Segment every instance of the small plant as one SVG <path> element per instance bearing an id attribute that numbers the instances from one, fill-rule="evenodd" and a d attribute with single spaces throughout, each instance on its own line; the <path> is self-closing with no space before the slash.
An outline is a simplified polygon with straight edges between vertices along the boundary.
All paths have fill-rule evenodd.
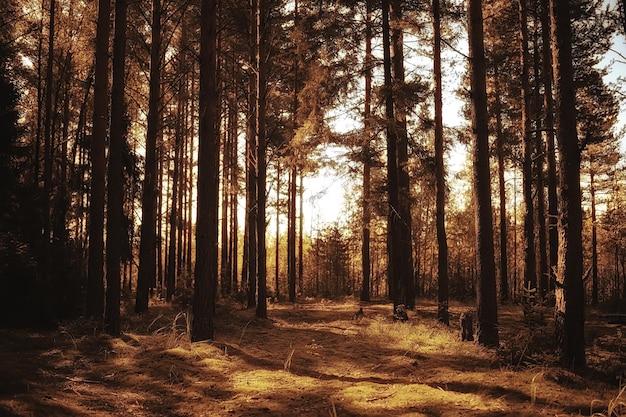
<path id="1" fill-rule="evenodd" d="M 626 385 L 620 389 L 618 395 L 614 399 L 610 400 L 606 413 L 593 413 L 593 409 L 594 403 L 599 402 L 598 400 L 593 400 L 591 403 L 590 410 L 592 417 L 626 417 Z"/>
<path id="2" fill-rule="evenodd" d="M 531 385 L 531 403 L 534 405 L 536 403 L 537 393 L 538 389 L 537 378 L 543 375 L 543 372 L 539 372 L 532 378 Z"/>
<path id="3" fill-rule="evenodd" d="M 337 413 L 335 405 L 333 401 L 331 399 L 331 410 L 329 410 L 329 413 L 330 417 L 337 417 Z"/>
<path id="4" fill-rule="evenodd" d="M 293 356 L 294 355 L 295 349 L 292 349 L 284 363 L 284 371 L 285 371 L 289 372 L 290 370 L 291 365 Z"/>
<path id="5" fill-rule="evenodd" d="M 191 323 L 189 315 L 183 312 L 179 312 L 175 317 L 170 325 L 164 326 L 155 331 L 155 334 L 162 334 L 166 336 L 166 346 L 169 348 L 179 345 L 181 341 L 190 340 L 191 327 Z M 182 320 L 182 324 L 178 322 Z"/>

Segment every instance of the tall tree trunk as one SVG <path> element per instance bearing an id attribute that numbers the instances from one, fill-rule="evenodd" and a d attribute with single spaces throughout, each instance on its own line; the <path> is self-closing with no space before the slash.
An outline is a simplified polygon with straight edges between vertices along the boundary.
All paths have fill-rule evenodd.
<path id="1" fill-rule="evenodd" d="M 362 280 L 361 293 L 360 297 L 361 301 L 370 301 L 370 284 L 371 274 L 370 243 L 371 209 L 371 168 L 372 164 L 371 133 L 371 121 L 372 75 L 373 58 L 372 51 L 372 1 L 366 0 L 365 45 L 365 56 L 364 69 L 365 81 L 364 112 L 363 116 L 364 120 L 363 157 L 363 171 L 362 222 Z"/>
<path id="2" fill-rule="evenodd" d="M 433 0 L 433 28 L 435 95 L 435 166 L 436 188 L 436 220 L 438 251 L 438 272 L 437 276 L 438 286 L 438 310 L 437 317 L 438 321 L 447 325 L 449 324 L 448 301 L 448 249 L 445 226 L 445 210 L 446 194 L 444 156 L 443 117 L 442 90 L 441 51 L 441 21 L 440 0 Z"/>
<path id="3" fill-rule="evenodd" d="M 525 208 L 524 213 L 524 286 L 536 289 L 537 284 L 536 269 L 536 258 L 534 224 L 534 208 L 532 188 L 533 172 L 533 157 L 532 152 L 533 146 L 531 130 L 530 100 L 531 98 L 529 80 L 529 66 L 530 56 L 528 50 L 528 30 L 527 21 L 528 17 L 527 0 L 519 0 L 519 10 L 521 35 L 520 40 L 520 63 L 522 68 L 521 79 L 521 93 L 522 107 L 521 116 L 523 145 L 523 195 Z"/>
<path id="4" fill-rule="evenodd" d="M 288 296 L 289 302 L 296 302 L 296 277 L 297 273 L 296 268 L 296 206 L 297 188 L 296 184 L 297 178 L 297 168 L 294 162 L 290 170 L 288 189 L 288 234 L 287 238 L 288 254 Z"/>
<path id="5" fill-rule="evenodd" d="M 500 97 L 500 75 L 499 70 L 496 65 L 495 81 L 496 117 L 496 150 L 498 165 L 499 199 L 500 204 L 499 211 L 500 249 L 500 299 L 502 303 L 508 302 L 509 298 L 508 267 L 508 250 L 507 246 L 508 242 L 507 227 L 506 195 L 505 176 L 504 143 L 505 138 L 502 123 L 502 105 Z"/>
<path id="6" fill-rule="evenodd" d="M 252 308 L 256 306 L 257 266 L 257 226 L 258 216 L 256 166 L 256 155 L 255 148 L 257 128 L 257 118 L 256 113 L 258 110 L 256 106 L 258 90 L 257 91 L 256 75 L 252 72 L 249 76 L 249 85 L 250 93 L 249 102 L 250 110 L 247 142 L 246 146 L 247 162 L 246 172 L 247 182 L 247 199 L 246 203 L 247 207 L 246 238 L 246 252 L 244 253 L 245 275 L 245 279 L 241 279 L 247 283 L 247 307 Z M 251 17 L 251 24 L 256 21 L 253 17 L 254 12 Z"/>
<path id="7" fill-rule="evenodd" d="M 399 286 L 400 281 L 399 277 L 401 266 L 399 241 L 400 237 L 399 228 L 399 201 L 397 155 L 397 132 L 395 124 L 394 107 L 394 99 L 392 93 L 392 66 L 389 16 L 390 12 L 390 0 L 382 0 L 382 29 L 383 35 L 385 108 L 386 130 L 387 160 L 387 176 L 388 210 L 387 233 L 388 267 L 388 277 L 389 295 L 394 304 L 394 308 L 402 302 Z"/>
<path id="8" fill-rule="evenodd" d="M 277 301 L 280 297 L 280 288 L 279 284 L 280 266 L 280 216 L 281 212 L 280 207 L 281 165 L 280 160 L 277 159 L 276 166 L 277 173 L 276 176 L 276 202 L 275 206 L 276 214 L 275 245 L 275 273 L 274 294 Z"/>
<path id="9" fill-rule="evenodd" d="M 555 324 L 561 364 L 570 367 L 584 367 L 586 363 L 584 329 L 584 306 L 585 302 L 583 282 L 583 270 L 582 219 L 580 177 L 580 153 L 576 128 L 576 91 L 573 77 L 572 52 L 572 38 L 569 0 L 550 0 L 551 32 L 556 105 L 556 132 L 559 154 L 559 246 L 558 269 L 556 279 L 556 301 Z"/>
<path id="10" fill-rule="evenodd" d="M 287 256 L 288 296 L 289 302 L 296 302 L 296 279 L 297 275 L 296 266 L 296 214 L 297 180 L 298 174 L 296 149 L 292 146 L 292 158 L 288 181 L 288 211 L 287 215 L 288 219 L 287 232 Z M 298 120 L 298 113 L 299 103 L 298 99 L 300 80 L 300 58 L 298 49 L 297 47 L 293 67 L 294 78 L 292 108 L 292 127 L 293 131 L 292 142 L 294 144 L 299 125 Z M 294 0 L 294 31 L 299 31 L 299 0 Z"/>
<path id="11" fill-rule="evenodd" d="M 218 116 L 217 59 L 216 0 L 202 0 L 200 22 L 201 37 L 200 52 L 199 142 L 198 161 L 198 199 L 197 208 L 195 281 L 191 337 L 192 341 L 212 339 L 214 331 L 213 322 L 215 303 L 215 293 L 218 276 L 218 210 L 219 180 L 219 137 L 217 125 Z"/>
<path id="12" fill-rule="evenodd" d="M 229 210 L 230 192 L 229 188 L 230 184 L 230 167 L 231 163 L 230 159 L 232 138 L 230 127 L 229 125 L 225 133 L 225 141 L 222 153 L 222 188 L 221 211 L 221 225 L 220 229 L 221 233 L 220 258 L 220 270 L 221 292 L 223 296 L 231 293 L 230 269 L 229 260 L 229 231 L 228 227 L 229 221 L 228 212 Z M 230 113 L 228 117 L 230 118 Z"/>
<path id="13" fill-rule="evenodd" d="M 598 266 L 597 235 L 596 220 L 597 222 L 596 213 L 596 194 L 595 183 L 594 158 L 592 152 L 589 150 L 590 162 L 589 160 L 590 168 L 590 175 L 589 182 L 591 201 L 591 216 L 592 238 L 591 246 L 592 252 L 592 268 L 591 272 L 592 282 L 592 290 L 591 305 L 597 305 L 599 301 L 598 286 Z"/>
<path id="14" fill-rule="evenodd" d="M 552 59 L 550 46 L 550 23 L 549 0 L 541 0 L 541 10 L 542 42 L 544 46 L 542 52 L 542 78 L 544 89 L 544 110 L 545 114 L 544 127 L 546 136 L 547 174 L 548 202 L 548 238 L 549 254 L 547 266 L 548 278 L 548 290 L 552 290 L 556 281 L 555 274 L 558 262 L 558 229 L 557 225 L 558 219 L 557 174 L 557 168 L 554 129 L 554 104 L 552 88 Z"/>
<path id="15" fill-rule="evenodd" d="M 183 114 L 183 97 L 179 90 L 179 98 L 177 102 L 177 111 L 175 133 L 174 156 L 174 166 L 171 180 L 172 186 L 172 190 L 170 216 L 167 269 L 166 274 L 166 301 L 171 301 L 174 295 L 176 286 L 177 259 L 176 254 L 177 240 L 177 233 L 181 232 L 177 230 L 179 213 L 177 212 L 181 209 L 178 205 L 179 199 L 180 168 L 182 164 L 181 152 L 181 148 L 183 144 L 183 124 L 182 120 Z M 179 86 L 182 88 L 182 81 Z"/>
<path id="16" fill-rule="evenodd" d="M 167 246 L 167 242 L 163 243 L 163 236 L 167 241 L 168 231 L 168 223 L 166 220 L 165 233 L 162 233 L 163 227 L 163 201 L 165 192 L 165 210 L 167 213 L 169 202 L 169 198 L 167 198 L 168 189 L 170 184 L 169 177 L 169 160 L 166 160 L 166 154 L 162 145 L 163 141 L 162 131 L 157 136 L 157 164 L 156 197 L 156 208 L 155 212 L 156 222 L 156 267 L 157 273 L 156 282 L 151 285 L 151 289 L 156 288 L 160 298 L 163 297 L 165 291 L 164 272 L 164 259 L 163 248 Z"/>
<path id="17" fill-rule="evenodd" d="M 160 187 L 157 183 L 158 178 L 157 155 L 156 143 L 160 126 L 160 112 L 161 52 L 161 0 L 153 0 L 151 39 L 150 76 L 149 87 L 149 107 L 147 121 L 146 148 L 144 180 L 142 198 L 142 216 L 138 279 L 136 295 L 135 312 L 140 314 L 148 310 L 149 289 L 155 287 L 157 272 L 156 268 L 157 244 L 156 215 L 157 191 Z"/>
<path id="18" fill-rule="evenodd" d="M 253 0 L 257 3 L 256 16 L 256 36 L 257 100 L 256 104 L 257 128 L 256 142 L 257 160 L 257 196 L 258 212 L 257 227 L 258 249 L 258 298 L 256 316 L 262 318 L 267 318 L 267 293 L 266 289 L 267 277 L 266 238 L 266 150 L 267 146 L 266 129 L 267 84 L 269 40 L 267 30 L 269 11 L 268 0 Z"/>
<path id="19" fill-rule="evenodd" d="M 489 163 L 488 115 L 487 108 L 486 79 L 486 64 L 483 40 L 483 21 L 481 0 L 468 0 L 468 26 L 470 63 L 469 67 L 472 103 L 472 128 L 475 138 L 473 153 L 474 177 L 474 193 L 476 214 L 477 260 L 476 264 L 478 277 L 476 287 L 478 320 L 477 325 L 478 341 L 481 345 L 497 347 L 499 343 L 495 268 Z"/>
<path id="20" fill-rule="evenodd" d="M 237 114 L 237 101 L 235 97 L 232 104 L 233 108 L 233 117 L 231 130 L 233 128 L 233 141 L 231 149 L 232 154 L 231 157 L 232 164 L 231 171 L 231 182 L 230 187 L 232 195 L 230 202 L 231 206 L 230 212 L 231 220 L 230 224 L 231 232 L 230 246 L 231 245 L 229 256 L 231 268 L 231 277 L 233 294 L 237 294 L 239 289 L 238 284 L 238 244 L 239 240 L 238 217 L 239 177 L 238 146 L 238 125 L 236 116 Z"/>
<path id="21" fill-rule="evenodd" d="M 121 283 L 120 268 L 122 243 L 124 239 L 122 225 L 122 216 L 124 212 L 124 184 L 123 157 L 126 147 L 124 142 L 126 133 L 124 92 L 125 88 L 126 24 L 127 0 L 115 0 L 115 30 L 113 48 L 113 77 L 111 97 L 111 118 L 108 172 L 107 206 L 106 279 L 107 283 L 106 294 L 105 327 L 108 333 L 112 335 L 120 335 L 120 302 Z"/>
<path id="22" fill-rule="evenodd" d="M 98 7 L 98 18 L 96 35 L 93 125 L 91 155 L 92 166 L 91 177 L 91 195 L 89 209 L 89 236 L 88 273 L 86 291 L 86 316 L 100 319 L 104 312 L 104 209 L 105 187 L 105 142 L 107 134 L 108 117 L 109 37 L 110 15 L 110 0 L 99 0 Z"/>
<path id="23" fill-rule="evenodd" d="M 298 285 L 300 292 L 304 292 L 303 273 L 303 252 L 304 254 L 303 245 L 303 241 L 304 235 L 303 231 L 304 209 L 304 197 L 303 199 L 304 191 L 304 185 L 303 181 L 304 177 L 302 174 L 299 177 L 299 185 L 298 189 L 299 199 L 299 205 L 298 228 Z"/>
<path id="24" fill-rule="evenodd" d="M 42 116 L 44 104 L 43 77 L 43 44 L 44 38 L 43 34 L 44 22 L 44 15 L 42 12 L 40 19 L 39 26 L 37 54 L 37 119 L 37 125 L 35 135 L 33 165 L 33 184 L 37 189 L 39 186 L 39 176 L 40 159 L 42 130 Z M 44 10 L 44 0 L 41 0 L 41 9 Z"/>
<path id="25" fill-rule="evenodd" d="M 535 122 L 534 135 L 534 139 L 536 153 L 535 162 L 537 203 L 536 210 L 538 240 L 536 273 L 538 280 L 539 295 L 541 301 L 545 300 L 548 289 L 547 235 L 546 224 L 545 181 L 544 163 L 545 159 L 545 147 L 543 141 L 541 119 L 541 113 L 542 99 L 540 87 L 541 87 L 541 69 L 539 45 L 539 33 L 538 28 L 540 18 L 535 15 L 534 20 L 533 47 L 533 52 L 534 86 L 532 95 L 533 97 L 533 115 Z"/>
<path id="26" fill-rule="evenodd" d="M 42 209 L 43 211 L 43 236 L 42 241 L 43 261 L 42 265 L 44 277 L 49 278 L 51 274 L 52 265 L 51 226 L 51 207 L 54 152 L 53 135 L 54 126 L 53 93 L 55 89 L 53 85 L 54 68 L 55 38 L 55 18 L 56 0 L 50 0 L 49 15 L 48 51 L 46 73 L 46 87 L 44 117 L 44 156 L 43 179 L 44 184 Z"/>
<path id="27" fill-rule="evenodd" d="M 187 218 L 187 224 L 188 228 L 187 233 L 187 246 L 186 251 L 187 255 L 186 264 L 186 270 L 190 275 L 192 271 L 192 243 L 194 232 L 194 228 L 192 223 L 193 199 L 193 194 L 194 184 L 193 180 L 194 176 L 194 147 L 195 125 L 193 121 L 196 117 L 196 109 L 195 100 L 196 88 L 195 65 L 192 63 L 191 70 L 191 106 L 190 110 L 191 116 L 190 130 L 188 138 L 189 142 L 188 181 L 188 195 Z"/>
<path id="28" fill-rule="evenodd" d="M 397 162 L 396 166 L 398 183 L 398 248 L 400 253 L 398 278 L 401 290 L 399 296 L 400 302 L 410 309 L 414 308 L 415 302 L 415 289 L 413 268 L 412 229 L 410 187 L 410 182 L 408 172 L 408 136 L 406 118 L 406 109 L 398 107 L 399 100 L 394 100 L 395 110 L 394 128 L 396 129 L 397 151 Z M 393 80 L 400 85 L 405 83 L 404 61 L 401 0 L 391 0 L 390 5 L 391 31 L 391 40 L 393 52 L 392 62 L 393 70 Z"/>

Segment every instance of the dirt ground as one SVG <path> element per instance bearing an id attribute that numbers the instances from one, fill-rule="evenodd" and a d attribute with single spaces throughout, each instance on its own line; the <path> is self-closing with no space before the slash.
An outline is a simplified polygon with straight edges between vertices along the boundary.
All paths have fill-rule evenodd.
<path id="1" fill-rule="evenodd" d="M 61 325 L 57 330 L 44 332 L 0 330 L 0 416 L 446 416 L 515 416 L 626 415 L 626 393 L 619 390 L 626 370 L 626 337 L 622 336 L 623 325 L 610 324 L 606 316 L 592 312 L 587 325 L 588 369 L 577 374 L 555 367 L 550 347 L 552 323 L 537 324 L 531 329 L 523 323 L 521 306 L 500 307 L 501 349 L 484 349 L 472 342 L 461 342 L 457 326 L 459 313 L 472 308 L 458 303 L 450 306 L 452 327 L 446 327 L 435 323 L 436 304 L 421 300 L 415 311 L 409 311 L 409 323 L 392 322 L 390 304 L 344 300 L 269 305 L 267 321 L 254 318 L 254 312 L 234 303 L 219 306 L 215 342 L 189 343 L 189 315 L 175 306 L 155 304 L 145 316 L 126 315 L 123 335 L 116 339 L 100 333 L 94 324 L 83 319 Z M 353 317 L 361 304 L 365 317 Z"/>

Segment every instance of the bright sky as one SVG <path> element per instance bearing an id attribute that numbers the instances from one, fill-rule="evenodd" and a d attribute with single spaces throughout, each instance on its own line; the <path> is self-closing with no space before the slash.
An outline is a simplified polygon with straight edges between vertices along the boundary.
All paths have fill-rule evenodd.
<path id="1" fill-rule="evenodd" d="M 305 233 L 315 234 L 315 230 L 326 225 L 344 220 L 346 214 L 346 204 L 358 204 L 359 195 L 349 183 L 350 178 L 343 174 L 339 174 L 330 168 L 325 168 L 313 177 L 305 177 L 304 182 L 304 201 Z M 613 48 L 599 65 L 609 69 L 606 81 L 617 86 L 626 97 L 626 39 L 622 35 L 615 37 Z M 447 127 L 465 123 L 461 117 L 462 102 L 455 96 L 453 89 L 457 87 L 453 82 L 445 83 L 445 79 L 443 83 L 451 88 L 444 92 L 444 123 Z M 466 149 L 461 145 L 453 145 L 448 153 L 448 176 L 451 177 L 462 169 L 466 159 Z M 334 129 L 338 131 L 348 131 L 360 125 L 360 121 L 344 119 L 336 122 Z M 616 132 L 620 132 L 622 128 L 626 129 L 626 102 L 623 101 L 619 121 Z M 448 62 L 448 77 L 454 77 L 458 72 L 458 62 Z M 626 153 L 626 138 L 622 138 L 622 151 Z M 337 150 L 329 150 L 333 156 L 337 156 Z M 609 2 L 614 4 L 615 0 Z"/>

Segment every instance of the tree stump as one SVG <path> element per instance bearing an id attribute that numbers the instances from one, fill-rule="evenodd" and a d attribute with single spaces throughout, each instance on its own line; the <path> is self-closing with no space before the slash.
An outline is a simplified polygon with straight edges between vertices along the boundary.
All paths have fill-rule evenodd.
<path id="1" fill-rule="evenodd" d="M 471 313 L 465 312 L 460 315 L 460 319 L 461 337 L 462 341 L 474 341 L 473 330 L 473 325 L 472 321 L 473 321 Z"/>

